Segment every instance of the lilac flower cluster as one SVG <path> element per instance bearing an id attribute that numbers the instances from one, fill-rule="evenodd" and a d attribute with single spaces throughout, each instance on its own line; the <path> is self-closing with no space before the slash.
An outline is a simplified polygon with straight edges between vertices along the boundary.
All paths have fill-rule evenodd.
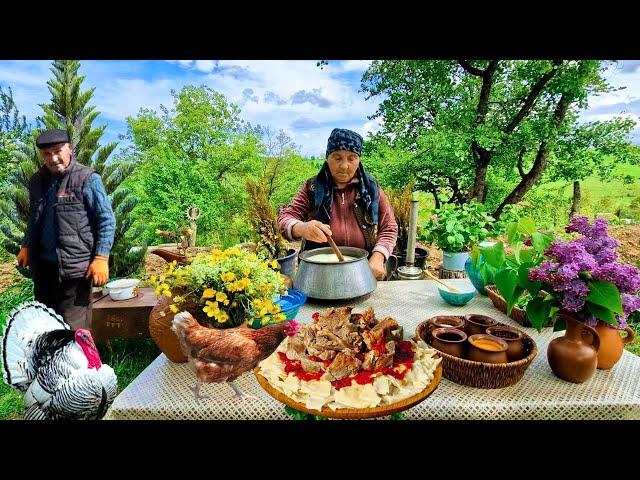
<path id="1" fill-rule="evenodd" d="M 574 217 L 566 229 L 567 233 L 577 232 L 583 237 L 567 242 L 559 240 L 551 244 L 544 253 L 550 258 L 529 271 L 529 280 L 543 282 L 551 286 L 552 292 L 564 310 L 576 313 L 579 318 L 593 325 L 596 323 L 596 319 L 585 307 L 585 300 L 589 292 L 588 279 L 608 281 L 616 285 L 620 292 L 624 315 L 615 315 L 621 329 L 626 326 L 626 317 L 634 311 L 640 309 L 640 270 L 631 265 L 617 263 L 619 257 L 615 249 L 619 246 L 618 242 L 607 234 L 607 220 L 599 218 L 591 225 L 586 217 Z"/>

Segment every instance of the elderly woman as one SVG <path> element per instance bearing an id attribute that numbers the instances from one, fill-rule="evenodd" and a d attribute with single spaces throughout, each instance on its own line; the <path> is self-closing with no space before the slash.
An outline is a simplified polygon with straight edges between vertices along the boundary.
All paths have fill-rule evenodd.
<path id="1" fill-rule="evenodd" d="M 312 177 L 304 183 L 289 205 L 281 209 L 278 219 L 280 230 L 287 239 L 294 240 L 303 239 L 302 250 L 306 250 L 326 246 L 327 236 L 332 236 L 337 245 L 361 248 L 369 252 L 369 264 L 376 278 L 383 279 L 385 275 L 385 264 L 394 249 L 397 237 L 397 225 L 391 205 L 376 180 L 365 171 L 360 159 L 363 140 L 360 135 L 350 130 L 336 128 L 330 133 L 326 153 L 326 161 L 316 177 Z"/>

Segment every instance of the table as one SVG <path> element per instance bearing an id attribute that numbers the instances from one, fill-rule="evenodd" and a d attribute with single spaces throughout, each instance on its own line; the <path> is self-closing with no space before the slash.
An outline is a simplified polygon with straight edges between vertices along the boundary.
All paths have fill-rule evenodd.
<path id="1" fill-rule="evenodd" d="M 106 342 L 110 339 L 119 338 L 138 338 L 149 337 L 148 321 L 151 311 L 158 301 L 153 288 L 140 288 L 138 296 L 128 300 L 114 301 L 107 295 L 99 294 L 92 305 L 91 314 L 91 331 L 96 342 Z"/>
<path id="2" fill-rule="evenodd" d="M 434 280 L 380 282 L 372 295 L 364 300 L 350 303 L 359 311 L 371 306 L 379 319 L 389 314 L 404 326 L 405 338 L 412 336 L 418 323 L 435 315 L 448 314 L 460 315 L 474 313 L 490 315 L 499 321 L 525 330 L 537 343 L 539 352 L 522 379 L 515 385 L 501 389 L 481 389 L 463 386 L 443 378 L 435 391 L 421 403 L 404 412 L 404 418 L 412 419 L 640 419 L 640 357 L 625 351 L 617 365 L 611 370 L 598 370 L 590 380 L 582 384 L 573 384 L 555 377 L 547 362 L 546 349 L 550 339 L 564 334 L 545 327 L 540 334 L 533 329 L 525 329 L 493 307 L 488 297 L 478 295 L 464 307 L 449 306 L 440 298 Z M 284 405 L 269 396 L 259 385 L 251 372 L 241 376 L 236 382 L 242 390 L 259 398 L 242 402 L 232 400 L 232 390 L 228 384 L 207 384 L 202 387 L 201 393 L 210 396 L 197 406 L 190 388 L 195 384 L 195 375 L 188 364 L 174 364 L 161 354 L 116 398 L 105 419 L 292 419 L 284 410 Z M 296 321 L 311 322 L 311 315 L 327 306 L 308 303 L 301 308 Z M 461 285 L 469 280 L 447 280 L 454 286 Z"/>

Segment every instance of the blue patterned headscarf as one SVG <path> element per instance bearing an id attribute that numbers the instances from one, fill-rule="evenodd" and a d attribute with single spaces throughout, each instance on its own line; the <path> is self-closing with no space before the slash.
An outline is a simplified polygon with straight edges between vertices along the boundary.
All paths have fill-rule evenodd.
<path id="1" fill-rule="evenodd" d="M 316 178 L 315 192 L 316 218 L 323 223 L 329 224 L 333 197 L 334 182 L 327 162 L 326 161 Z M 377 183 L 365 170 L 361 161 L 356 174 L 360 180 L 358 185 L 361 196 L 364 202 L 366 218 L 374 224 L 378 224 L 379 195 Z M 326 156 L 337 150 L 348 150 L 360 155 L 362 146 L 362 136 L 350 130 L 337 128 L 332 131 L 328 141 Z"/>
<path id="2" fill-rule="evenodd" d="M 360 156 L 363 142 L 363 138 L 357 133 L 348 129 L 334 128 L 329 137 L 326 152 L 326 158 L 333 152 L 339 150 L 344 150 L 354 152 Z"/>

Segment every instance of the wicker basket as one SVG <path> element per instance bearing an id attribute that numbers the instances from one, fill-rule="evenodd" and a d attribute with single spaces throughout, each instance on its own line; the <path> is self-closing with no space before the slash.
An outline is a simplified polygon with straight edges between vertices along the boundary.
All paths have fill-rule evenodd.
<path id="1" fill-rule="evenodd" d="M 531 337 L 522 331 L 526 357 L 516 361 L 503 364 L 494 364 L 474 361 L 453 356 L 438 350 L 442 358 L 443 372 L 444 377 L 456 383 L 471 387 L 491 389 L 508 387 L 517 383 L 523 376 L 537 354 L 537 346 Z M 419 339 L 425 340 L 426 330 L 429 320 L 425 320 L 418 325 L 415 335 Z"/>
<path id="2" fill-rule="evenodd" d="M 487 285 L 485 289 L 494 306 L 502 312 L 506 314 L 507 310 L 507 305 L 505 300 L 494 285 Z M 514 306 L 509 317 L 524 327 L 529 328 L 533 328 L 527 317 L 526 311 L 516 306 Z M 550 318 L 543 326 L 543 328 L 552 326 Z"/>

